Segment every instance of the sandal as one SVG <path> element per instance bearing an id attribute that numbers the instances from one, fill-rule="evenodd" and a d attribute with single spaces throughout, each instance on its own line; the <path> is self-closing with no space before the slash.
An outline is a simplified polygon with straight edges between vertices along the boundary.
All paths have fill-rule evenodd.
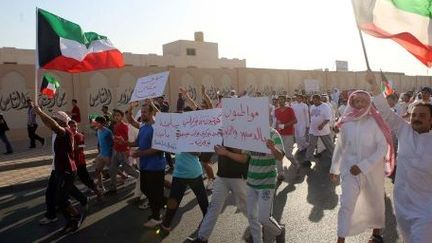
<path id="1" fill-rule="evenodd" d="M 369 240 L 368 243 L 384 243 L 384 240 L 382 236 L 380 235 L 372 235 Z"/>

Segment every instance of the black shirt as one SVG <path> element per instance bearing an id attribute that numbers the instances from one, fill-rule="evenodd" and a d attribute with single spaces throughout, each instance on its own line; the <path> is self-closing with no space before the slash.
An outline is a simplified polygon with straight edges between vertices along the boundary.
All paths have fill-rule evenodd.
<path id="1" fill-rule="evenodd" d="M 248 166 L 248 161 L 247 163 L 243 163 L 237 162 L 227 157 L 223 156 L 218 156 L 218 167 L 217 176 L 224 178 L 242 178 L 246 179 L 247 178 Z"/>

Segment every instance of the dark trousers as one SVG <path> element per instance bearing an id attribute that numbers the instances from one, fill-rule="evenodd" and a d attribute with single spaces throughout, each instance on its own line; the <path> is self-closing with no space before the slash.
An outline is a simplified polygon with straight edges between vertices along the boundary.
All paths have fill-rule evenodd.
<path id="1" fill-rule="evenodd" d="M 43 138 L 36 134 L 36 131 L 38 126 L 39 125 L 35 124 L 31 126 L 29 125 L 27 126 L 28 136 L 30 140 L 30 147 L 34 147 L 36 146 L 35 141 L 37 140 L 42 143 L 44 142 L 44 138 Z"/>
<path id="2" fill-rule="evenodd" d="M 173 160 L 171 154 L 169 152 L 165 152 L 165 156 L 167 163 L 171 169 L 172 167 L 173 169 L 174 165 Z"/>
<path id="3" fill-rule="evenodd" d="M 87 197 L 73 184 L 75 176 L 74 174 L 66 175 L 62 175 L 56 174 L 53 169 L 49 178 L 48 184 L 45 195 L 47 210 L 44 216 L 51 219 L 56 217 L 56 206 L 59 206 L 64 214 L 66 213 L 65 218 L 69 219 L 68 214 L 64 211 L 70 204 L 69 199 L 69 195 L 76 199 L 82 205 L 87 205 Z"/>
<path id="4" fill-rule="evenodd" d="M 170 227 L 170 225 L 179 206 L 185 193 L 187 185 L 191 188 L 196 197 L 204 218 L 207 211 L 208 205 L 208 199 L 201 174 L 199 177 L 192 179 L 185 179 L 181 178 L 173 177 L 172 181 L 172 185 L 169 198 L 167 204 L 168 207 L 162 224 L 166 227 Z"/>
<path id="5" fill-rule="evenodd" d="M 96 186 L 93 180 L 90 176 L 87 170 L 87 168 L 85 164 L 83 165 L 78 165 L 77 168 L 77 173 L 78 177 L 82 183 L 92 190 L 95 191 L 96 191 Z"/>
<path id="6" fill-rule="evenodd" d="M 1 139 L 4 144 L 5 144 L 6 148 L 6 152 L 13 152 L 12 146 L 11 145 L 6 135 L 6 132 L 0 132 L 0 141 Z"/>
<path id="7" fill-rule="evenodd" d="M 148 198 L 150 207 L 152 212 L 151 217 L 156 220 L 160 220 L 160 211 L 163 206 L 164 186 L 164 178 L 165 174 L 164 171 L 140 171 L 140 188 L 144 195 Z"/>

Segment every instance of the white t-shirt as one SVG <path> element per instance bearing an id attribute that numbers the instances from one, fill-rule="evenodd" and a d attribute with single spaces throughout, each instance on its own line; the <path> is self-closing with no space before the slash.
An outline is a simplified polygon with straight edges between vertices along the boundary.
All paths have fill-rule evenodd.
<path id="1" fill-rule="evenodd" d="M 315 136 L 320 136 L 329 135 L 330 133 L 330 122 L 327 122 L 323 129 L 319 130 L 318 131 L 318 126 L 324 122 L 326 120 L 327 120 L 331 121 L 332 117 L 332 113 L 331 109 L 328 104 L 322 103 L 318 106 L 312 105 L 310 108 L 310 118 L 311 120 L 309 133 Z"/>

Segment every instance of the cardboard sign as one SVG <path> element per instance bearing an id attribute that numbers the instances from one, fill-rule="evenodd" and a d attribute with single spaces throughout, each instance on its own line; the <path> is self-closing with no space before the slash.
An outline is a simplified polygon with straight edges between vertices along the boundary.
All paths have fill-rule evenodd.
<path id="1" fill-rule="evenodd" d="M 268 97 L 261 97 L 257 98 L 247 97 L 241 98 L 226 98 L 222 99 L 223 115 L 223 133 L 224 145 L 230 147 L 251 151 L 266 153 L 270 153 L 270 150 L 266 146 L 266 142 L 270 137 L 270 128 L 269 101 Z"/>
<path id="2" fill-rule="evenodd" d="M 129 102 L 132 102 L 146 99 L 151 98 L 162 96 L 164 92 L 167 81 L 168 81 L 169 73 L 168 71 L 160 73 L 151 75 L 143 77 L 138 79 L 135 87 L 132 94 Z"/>
<path id="3" fill-rule="evenodd" d="M 155 124 L 153 125 L 154 131 L 152 143 L 152 148 L 175 153 L 178 152 L 214 152 L 214 146 L 222 144 L 222 136 L 220 132 L 222 125 L 222 109 L 210 109 L 208 110 L 204 110 L 181 113 L 158 113 L 155 120 Z"/>
<path id="4" fill-rule="evenodd" d="M 214 145 L 222 145 L 222 135 L 220 131 L 222 127 L 222 109 L 211 109 L 207 110 L 204 110 L 180 113 L 178 141 L 177 139 L 178 149 L 182 152 L 214 152 Z"/>
<path id="5" fill-rule="evenodd" d="M 155 118 L 155 122 L 153 125 L 153 131 L 152 148 L 163 151 L 174 153 L 177 151 L 177 144 L 176 133 L 178 125 L 175 122 L 173 115 L 178 115 L 174 113 L 164 113 L 158 112 Z"/>

